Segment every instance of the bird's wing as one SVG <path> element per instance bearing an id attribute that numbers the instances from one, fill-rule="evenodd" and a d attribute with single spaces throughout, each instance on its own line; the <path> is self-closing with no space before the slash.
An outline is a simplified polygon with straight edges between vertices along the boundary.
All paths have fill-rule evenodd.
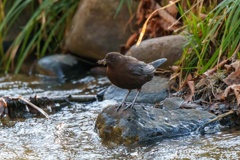
<path id="1" fill-rule="evenodd" d="M 152 74 L 155 70 L 155 68 L 151 65 L 147 64 L 143 62 L 137 62 L 139 63 L 135 63 L 128 66 L 129 72 L 130 72 L 135 75 L 138 75 L 139 76 Z"/>
<path id="2" fill-rule="evenodd" d="M 149 74 L 150 74 L 154 73 L 155 69 L 154 66 L 148 64 L 143 68 L 143 72 L 148 75 Z"/>

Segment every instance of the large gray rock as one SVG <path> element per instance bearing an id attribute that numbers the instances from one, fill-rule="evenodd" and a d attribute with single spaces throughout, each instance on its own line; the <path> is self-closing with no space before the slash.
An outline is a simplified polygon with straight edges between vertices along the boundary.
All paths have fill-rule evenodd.
<path id="1" fill-rule="evenodd" d="M 172 65 L 177 61 L 179 60 L 183 52 L 183 47 L 187 42 L 186 38 L 180 35 L 170 35 L 172 36 L 167 36 L 150 39 L 142 41 L 139 46 L 133 45 L 126 54 L 127 55 L 132 56 L 138 59 L 147 63 L 148 63 L 160 58 L 166 58 L 168 59 L 165 63 L 160 66 L 163 67 L 168 67 Z"/>
<path id="2" fill-rule="evenodd" d="M 153 108 L 152 106 L 148 106 L 144 103 L 145 111 L 140 105 L 136 105 L 133 107 L 137 110 L 128 109 L 126 110 L 120 109 L 117 113 L 115 105 L 108 105 L 98 116 L 96 121 L 95 128 L 99 135 L 105 143 L 109 142 L 113 142 L 119 144 L 131 144 L 135 142 L 142 141 L 151 140 L 155 138 L 166 138 L 178 136 L 187 135 L 195 131 L 211 119 L 215 117 L 215 115 L 211 114 L 206 111 L 204 111 L 193 109 L 187 109 L 165 110 L 157 108 Z M 165 108 L 169 108 L 166 105 Z"/>
<path id="3" fill-rule="evenodd" d="M 65 43 L 65 48 L 71 52 L 83 57 L 97 60 L 103 58 L 105 54 L 111 51 L 119 51 L 120 45 L 125 43 L 130 35 L 132 34 L 129 27 L 126 28 L 126 26 L 130 17 L 127 5 L 124 3 L 118 15 L 114 18 L 116 12 L 120 2 L 120 0 L 81 0 L 79 7 L 73 19 L 72 26 L 66 38 Z M 138 2 L 132 1 L 133 6 L 136 6 Z"/>
<path id="4" fill-rule="evenodd" d="M 161 101 L 167 97 L 168 95 L 168 91 L 167 91 L 169 87 L 168 82 L 168 78 L 162 78 L 158 76 L 154 76 L 152 80 L 143 85 L 142 90 L 139 95 L 136 102 L 145 103 L 156 103 Z M 120 102 L 124 97 L 127 94 L 128 90 L 119 88 L 113 85 L 107 89 L 107 90 L 104 95 L 104 99 L 109 100 L 111 99 Z M 133 101 L 134 98 L 137 92 L 134 90 L 132 90 L 126 101 L 129 102 Z"/>

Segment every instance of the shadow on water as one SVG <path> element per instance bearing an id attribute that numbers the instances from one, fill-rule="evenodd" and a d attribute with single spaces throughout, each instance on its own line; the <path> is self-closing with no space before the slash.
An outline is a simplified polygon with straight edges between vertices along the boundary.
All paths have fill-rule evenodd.
<path id="1" fill-rule="evenodd" d="M 222 132 L 212 135 L 193 135 L 175 138 L 158 140 L 152 142 L 130 145 L 132 146 L 117 146 L 113 144 L 107 146 L 102 144 L 100 139 L 94 131 L 95 120 L 98 114 L 107 103 L 115 103 L 111 101 L 96 102 L 90 103 L 76 103 L 66 104 L 60 111 L 50 115 L 50 119 L 40 118 L 30 118 L 19 121 L 12 127 L 1 126 L 0 131 L 0 159 L 89 159 L 240 159 L 240 148 L 239 144 L 240 140 L 240 130 Z M 96 94 L 110 84 L 106 77 L 97 77 L 89 76 L 63 84 L 42 82 L 39 77 L 19 75 L 17 76 L 2 75 L 0 78 L 0 96 L 11 96 L 16 97 L 21 95 L 27 98 L 34 95 L 51 97 L 52 96 L 63 96 L 73 94 Z"/>

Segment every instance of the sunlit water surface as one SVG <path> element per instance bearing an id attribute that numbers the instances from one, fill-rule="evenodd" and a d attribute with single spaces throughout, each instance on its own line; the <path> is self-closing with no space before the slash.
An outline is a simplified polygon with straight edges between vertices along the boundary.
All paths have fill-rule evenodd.
<path id="1" fill-rule="evenodd" d="M 221 132 L 211 135 L 194 135 L 162 140 L 156 140 L 152 142 L 137 144 L 130 146 L 104 145 L 94 130 L 95 121 L 98 114 L 107 103 L 115 103 L 111 101 L 96 102 L 86 104 L 76 103 L 68 104 L 56 113 L 50 115 L 50 119 L 40 118 L 31 118 L 18 122 L 12 127 L 8 127 L 4 126 L 0 127 L 0 159 L 34 159 L 53 160 L 57 159 L 61 160 L 70 159 L 76 160 L 81 159 L 168 159 L 200 159 L 204 160 L 215 159 L 240 159 L 240 131 L 232 131 Z M 105 88 L 110 84 L 106 77 L 99 77 L 87 76 L 82 79 L 60 84 L 53 82 L 43 82 L 37 77 L 30 77 L 22 75 L 16 76 L 2 75 L 0 78 L 0 95 L 15 97 L 22 96 L 27 98 L 34 95 L 43 96 L 60 96 L 86 94 L 95 94 Z"/>

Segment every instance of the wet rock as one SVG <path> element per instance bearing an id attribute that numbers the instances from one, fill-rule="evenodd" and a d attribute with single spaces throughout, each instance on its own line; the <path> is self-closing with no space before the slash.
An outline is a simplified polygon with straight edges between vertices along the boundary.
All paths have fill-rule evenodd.
<path id="1" fill-rule="evenodd" d="M 154 108 L 145 104 L 138 104 L 133 107 L 137 110 L 136 111 L 129 109 L 125 110 L 121 109 L 117 113 L 115 105 L 108 105 L 98 116 L 96 121 L 95 128 L 99 135 L 105 143 L 112 142 L 119 144 L 130 144 L 135 142 L 142 141 L 151 140 L 155 138 L 165 138 L 177 136 L 188 135 L 196 130 L 209 120 L 216 116 L 205 111 L 190 109 L 164 110 L 162 109 Z M 145 110 L 141 107 L 143 106 L 147 109 Z"/>
<path id="2" fill-rule="evenodd" d="M 78 58 L 72 55 L 68 54 L 64 55 L 65 54 L 54 54 L 56 55 L 52 55 L 41 58 L 37 63 L 35 68 L 35 72 L 43 75 L 58 79 L 58 80 L 63 81 L 74 78 L 78 77 L 86 73 L 91 67 L 91 65 L 85 61 L 84 62 Z"/>
<path id="3" fill-rule="evenodd" d="M 167 97 L 168 95 L 168 91 L 167 91 L 169 86 L 168 83 L 168 78 L 162 78 L 158 76 L 154 76 L 152 80 L 143 85 L 142 89 L 138 97 L 136 102 L 145 103 L 156 103 L 161 101 Z M 104 95 L 104 99 L 109 100 L 111 99 L 120 102 L 124 97 L 127 94 L 128 90 L 119 88 L 113 85 L 106 90 L 106 91 Z M 134 90 L 132 90 L 126 101 L 132 102 L 137 92 Z"/>
<path id="4" fill-rule="evenodd" d="M 204 108 L 202 105 L 192 102 L 188 102 L 184 100 L 182 99 L 184 98 L 178 97 L 169 97 L 171 98 L 167 98 L 163 101 L 162 102 L 162 108 L 166 110 L 173 110 L 181 108 L 190 109 L 200 109 L 200 110 Z M 164 106 L 168 108 L 163 108 Z"/>
<path id="5" fill-rule="evenodd" d="M 130 35 L 132 34 L 130 28 L 130 27 L 125 28 L 130 17 L 127 5 L 124 2 L 121 9 L 115 18 L 114 16 L 119 6 L 120 1 L 112 0 L 101 0 L 103 1 L 95 0 L 81 0 L 79 7 L 73 19 L 72 26 L 66 38 L 65 43 L 65 48 L 71 52 L 76 54 L 79 56 L 96 60 L 102 59 L 105 55 L 107 53 L 111 51 L 119 51 L 120 45 L 125 43 Z M 136 6 L 138 2 L 132 1 L 132 6 Z"/>
<path id="6" fill-rule="evenodd" d="M 162 108 L 166 110 L 175 110 L 180 108 L 182 103 L 184 103 L 184 100 L 180 97 L 169 97 L 171 98 L 167 98 L 162 101 Z"/>
<path id="7" fill-rule="evenodd" d="M 187 42 L 187 41 L 183 36 L 179 35 L 170 35 L 172 36 L 167 36 L 150 39 L 142 41 L 139 46 L 133 45 L 126 54 L 127 55 L 132 56 L 138 59 L 147 63 L 151 62 L 155 60 L 163 57 L 168 59 L 165 63 L 160 66 L 163 67 L 168 67 L 172 65 L 177 61 L 179 60 L 183 52 L 183 47 Z"/>
<path id="8" fill-rule="evenodd" d="M 97 66 L 92 68 L 91 67 L 90 73 L 94 75 L 108 76 L 106 74 L 106 67 L 101 67 Z"/>

